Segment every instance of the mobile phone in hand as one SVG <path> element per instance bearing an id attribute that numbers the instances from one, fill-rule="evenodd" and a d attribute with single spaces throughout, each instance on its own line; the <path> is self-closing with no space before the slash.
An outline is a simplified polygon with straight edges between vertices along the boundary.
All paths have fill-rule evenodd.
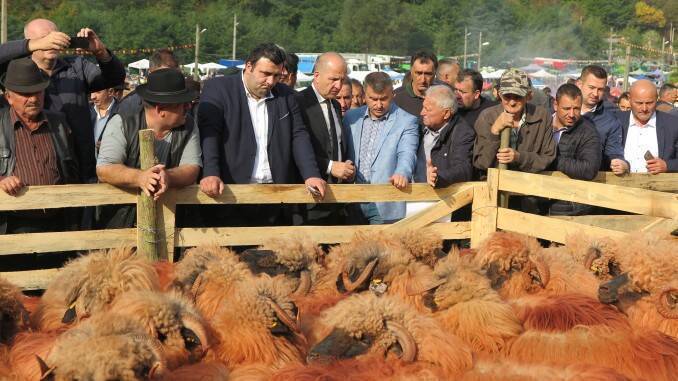
<path id="1" fill-rule="evenodd" d="M 655 159 L 654 158 L 654 157 L 650 151 L 648 149 L 644 155 L 644 159 L 647 161 Z"/>
<path id="2" fill-rule="evenodd" d="M 69 48 L 72 49 L 89 49 L 89 39 L 85 37 L 71 36 L 70 37 L 70 41 Z"/>
<path id="3" fill-rule="evenodd" d="M 314 196 L 318 196 L 319 197 L 321 195 L 320 192 L 317 187 L 313 186 L 307 186 L 307 190 Z"/>

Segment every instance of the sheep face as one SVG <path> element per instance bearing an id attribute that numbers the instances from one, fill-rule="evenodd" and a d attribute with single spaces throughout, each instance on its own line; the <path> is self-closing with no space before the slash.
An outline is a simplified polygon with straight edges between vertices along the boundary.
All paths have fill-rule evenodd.
<path id="1" fill-rule="evenodd" d="M 112 308 L 117 313 L 138 321 L 146 329 L 146 333 L 159 341 L 169 368 L 174 369 L 181 365 L 198 361 L 203 357 L 209 345 L 209 341 L 205 324 L 200 316 L 192 305 L 177 294 L 170 293 L 164 294 L 153 292 L 134 292 L 123 295 L 115 302 Z"/>
<path id="2" fill-rule="evenodd" d="M 343 266 L 343 270 L 337 280 L 336 284 L 339 291 L 349 293 L 362 291 L 369 288 L 378 293 L 383 294 L 395 277 L 406 271 L 411 259 L 409 254 L 401 245 L 390 245 L 378 240 L 361 240 L 350 244 L 351 248 Z"/>
<path id="3" fill-rule="evenodd" d="M 91 380 L 95 381 L 118 380 L 124 381 L 129 380 L 152 379 L 161 376 L 165 369 L 165 364 L 161 348 L 156 340 L 146 335 L 143 328 L 136 322 L 124 316 L 113 314 L 101 314 L 64 333 L 58 338 L 54 347 L 46 360 L 38 359 L 43 370 L 43 379 L 62 380 Z"/>
<path id="4" fill-rule="evenodd" d="M 379 297 L 370 293 L 354 295 L 340 302 L 333 307 L 323 312 L 323 323 L 330 333 L 310 350 L 307 360 L 311 362 L 323 362 L 354 357 L 365 358 L 376 356 L 388 359 L 398 358 L 405 363 L 414 362 L 428 363 L 450 375 L 459 373 L 471 367 L 472 359 L 470 350 L 456 337 L 442 330 L 432 318 L 418 314 L 412 307 L 391 296 Z"/>
<path id="5" fill-rule="evenodd" d="M 604 281 L 610 280 L 622 274 L 620 265 L 614 256 L 608 253 L 603 252 L 600 248 L 593 247 L 589 249 L 584 261 L 584 266 L 592 272 L 599 280 Z"/>
<path id="6" fill-rule="evenodd" d="M 448 309 L 454 305 L 472 300 L 485 298 L 489 294 L 497 295 L 495 291 L 491 289 L 489 282 L 482 270 L 467 257 L 461 258 L 454 252 L 446 258 L 438 263 L 434 272 L 434 278 L 429 286 L 433 287 L 425 293 L 423 299 L 425 305 L 433 311 Z"/>
<path id="7" fill-rule="evenodd" d="M 159 290 L 159 277 L 150 262 L 143 258 L 137 256 L 132 249 L 113 249 L 106 251 L 97 251 L 76 259 L 67 264 L 50 284 L 31 318 L 33 326 L 42 330 L 55 330 L 67 325 L 73 324 L 98 312 L 107 310 L 112 302 L 124 292 L 136 290 Z"/>
<path id="8" fill-rule="evenodd" d="M 301 363 L 303 359 L 302 352 L 306 345 L 305 339 L 301 333 L 297 322 L 298 314 L 296 307 L 289 299 L 289 287 L 281 280 L 263 277 L 253 279 L 240 285 L 236 291 L 225 299 L 211 321 L 212 329 L 218 338 L 211 355 L 231 367 L 259 363 L 263 363 L 275 369 L 290 363 Z"/>

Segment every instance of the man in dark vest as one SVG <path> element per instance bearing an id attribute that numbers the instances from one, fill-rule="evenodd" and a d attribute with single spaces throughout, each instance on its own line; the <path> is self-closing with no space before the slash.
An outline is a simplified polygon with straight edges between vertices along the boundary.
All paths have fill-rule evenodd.
<path id="1" fill-rule="evenodd" d="M 6 75 L 2 80 L 2 85 L 6 88 L 4 95 L 10 107 L 0 107 L 0 189 L 11 196 L 16 196 L 27 186 L 79 183 L 78 165 L 73 149 L 71 130 L 64 118 L 63 114 L 44 110 L 44 91 L 50 83 L 49 76 L 40 70 L 30 58 L 21 58 L 10 61 Z M 11 233 L 32 233 L 49 231 L 70 230 L 77 225 L 78 220 L 64 209 L 48 209 L 0 213 L 0 234 Z"/>
<path id="2" fill-rule="evenodd" d="M 103 136 L 97 162 L 97 174 L 101 182 L 128 188 L 139 188 L 148 195 L 157 200 L 169 187 L 178 188 L 195 183 L 202 164 L 198 131 L 191 117 L 186 115 L 191 102 L 197 95 L 186 87 L 184 77 L 179 71 L 172 69 L 161 69 L 149 74 L 147 84 L 137 87 L 137 92 L 143 101 L 143 108 L 140 112 L 119 114 L 110 119 Z M 133 207 L 117 207 L 104 210 L 99 225 L 107 227 L 132 227 L 136 216 Z M 144 171 L 140 170 L 140 157 L 138 132 L 143 129 L 153 130 L 155 138 L 154 147 L 158 164 Z"/>

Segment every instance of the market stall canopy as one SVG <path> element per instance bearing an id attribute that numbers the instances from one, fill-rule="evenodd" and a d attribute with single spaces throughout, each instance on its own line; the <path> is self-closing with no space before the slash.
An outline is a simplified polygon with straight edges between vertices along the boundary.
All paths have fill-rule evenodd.
<path id="1" fill-rule="evenodd" d="M 146 70 L 150 68 L 149 67 L 150 63 L 148 59 L 141 59 L 141 60 L 133 62 L 127 65 L 130 69 L 131 68 L 142 70 Z"/>
<path id="2" fill-rule="evenodd" d="M 555 78 L 556 76 L 542 69 L 542 70 L 532 73 L 529 74 L 530 77 L 535 78 Z"/>
<path id="3" fill-rule="evenodd" d="M 543 70 L 545 70 L 545 68 L 539 65 L 533 63 L 531 64 L 520 68 L 520 70 L 522 70 L 529 73 L 530 72 L 537 72 Z"/>

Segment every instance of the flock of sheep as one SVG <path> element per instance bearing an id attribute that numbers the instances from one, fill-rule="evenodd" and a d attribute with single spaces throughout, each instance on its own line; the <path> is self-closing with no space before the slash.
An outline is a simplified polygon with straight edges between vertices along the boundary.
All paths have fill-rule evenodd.
<path id="1" fill-rule="evenodd" d="M 441 239 L 429 230 L 391 234 L 356 235 L 352 241 L 332 247 L 328 253 L 305 237 L 275 238 L 262 247 L 237 254 L 224 247 L 200 247 L 189 250 L 178 263 L 151 263 L 128 248 L 94 252 L 67 263 L 40 298 L 25 296 L 13 285 L 0 281 L 0 379 L 17 380 L 338 380 L 676 380 L 678 376 L 678 240 L 644 233 L 617 241 L 574 236 L 566 246 L 543 248 L 534 238 L 498 231 L 475 250 L 441 252 Z"/>

